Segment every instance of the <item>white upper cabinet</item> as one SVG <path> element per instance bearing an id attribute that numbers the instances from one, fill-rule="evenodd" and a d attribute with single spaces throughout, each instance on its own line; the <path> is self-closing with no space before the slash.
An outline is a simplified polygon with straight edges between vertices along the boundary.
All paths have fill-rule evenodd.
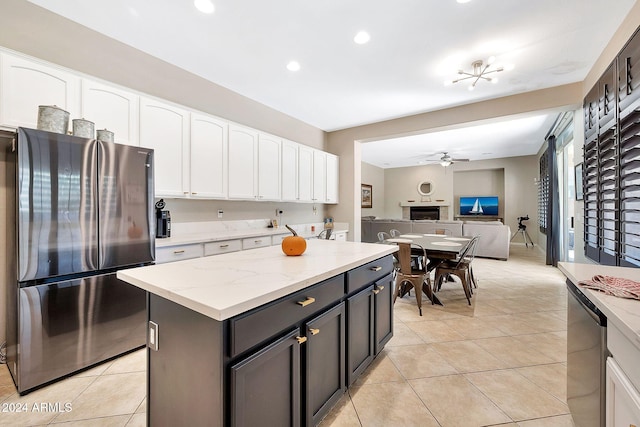
<path id="1" fill-rule="evenodd" d="M 156 196 L 164 196 L 183 197 L 189 194 L 188 178 L 189 126 L 189 112 L 170 104 L 147 98 L 141 96 L 140 103 L 140 146 L 154 149 L 155 181 L 155 190 Z"/>
<path id="2" fill-rule="evenodd" d="M 270 200 L 277 201 L 281 200 L 281 151 L 282 139 L 271 135 L 260 133 L 258 139 L 258 199 L 263 200 Z"/>
<path id="3" fill-rule="evenodd" d="M 82 79 L 82 118 L 94 122 L 96 130 L 107 129 L 114 133 L 114 138 L 116 143 L 139 146 L 138 138 L 139 96 L 133 93 L 124 90 L 87 79 Z"/>
<path id="4" fill-rule="evenodd" d="M 326 203 L 338 203 L 339 181 L 339 160 L 338 156 L 326 152 Z"/>
<path id="5" fill-rule="evenodd" d="M 70 113 L 70 125 L 73 118 L 79 118 L 79 98 L 80 78 L 68 72 L 33 61 L 27 60 L 10 54 L 2 53 L 0 57 L 1 66 L 0 103 L 0 125 L 16 128 L 21 127 L 37 128 L 38 109 L 39 105 L 56 105 Z"/>
<path id="6" fill-rule="evenodd" d="M 227 122 L 213 117 L 192 113 L 191 117 L 190 172 L 190 196 L 196 198 L 227 198 L 227 184 L 228 126 Z"/>
<path id="7" fill-rule="evenodd" d="M 252 200 L 256 199 L 257 193 L 257 180 L 258 132 L 252 129 L 230 124 L 229 129 L 228 172 L 228 195 L 230 199 L 243 199 Z"/>
<path id="8" fill-rule="evenodd" d="M 282 189 L 281 195 L 283 201 L 298 201 L 298 148 L 299 144 L 283 139 L 281 152 L 282 154 L 282 167 L 281 171 Z"/>
<path id="9" fill-rule="evenodd" d="M 313 156 L 314 150 L 311 148 L 303 145 L 299 145 L 298 150 L 298 201 L 305 202 L 311 202 L 313 194 L 313 165 L 314 161 Z"/>
<path id="10" fill-rule="evenodd" d="M 326 153 L 319 150 L 313 150 L 313 186 L 312 201 L 320 203 L 324 203 L 326 199 Z"/>

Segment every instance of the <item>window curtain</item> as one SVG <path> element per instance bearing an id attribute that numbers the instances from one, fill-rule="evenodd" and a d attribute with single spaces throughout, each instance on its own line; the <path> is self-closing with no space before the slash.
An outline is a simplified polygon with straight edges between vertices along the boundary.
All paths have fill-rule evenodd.
<path id="1" fill-rule="evenodd" d="M 559 235 L 560 231 L 559 189 L 558 180 L 558 168 L 556 150 L 556 137 L 552 135 L 547 138 L 547 150 L 545 154 L 547 157 L 549 178 L 548 182 L 547 219 L 546 248 L 546 264 L 557 267 L 560 255 Z"/>

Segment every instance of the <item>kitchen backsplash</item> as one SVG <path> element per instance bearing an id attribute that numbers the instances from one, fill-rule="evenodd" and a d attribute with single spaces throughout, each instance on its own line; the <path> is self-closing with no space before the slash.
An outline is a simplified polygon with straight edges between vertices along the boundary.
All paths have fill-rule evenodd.
<path id="1" fill-rule="evenodd" d="M 316 223 L 322 223 L 325 217 L 325 205 L 321 204 L 295 203 L 212 200 L 165 199 L 166 205 L 165 209 L 171 212 L 172 228 L 181 223 L 214 222 L 223 222 L 245 220 L 255 220 L 256 218 L 277 219 L 280 225 L 289 224 Z M 275 211 L 280 209 L 283 213 L 278 218 Z M 218 211 L 222 211 L 222 218 L 218 218 Z M 314 214 L 314 205 L 316 209 Z"/>

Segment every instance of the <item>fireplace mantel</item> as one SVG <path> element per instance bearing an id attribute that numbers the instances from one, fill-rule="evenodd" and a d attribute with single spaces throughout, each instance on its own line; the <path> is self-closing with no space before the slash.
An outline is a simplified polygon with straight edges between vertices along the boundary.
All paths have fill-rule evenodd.
<path id="1" fill-rule="evenodd" d="M 443 200 L 443 201 L 428 202 L 418 201 L 402 201 L 398 203 L 402 207 L 427 207 L 432 206 L 443 207 L 447 207 L 451 204 L 447 202 Z"/>

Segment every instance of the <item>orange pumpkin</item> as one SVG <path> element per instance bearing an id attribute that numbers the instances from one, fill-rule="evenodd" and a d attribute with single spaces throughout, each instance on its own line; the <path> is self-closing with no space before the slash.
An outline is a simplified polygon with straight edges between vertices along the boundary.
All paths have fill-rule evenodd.
<path id="1" fill-rule="evenodd" d="M 292 228 L 287 225 L 285 225 L 293 234 L 292 236 L 288 236 L 283 239 L 281 245 L 282 251 L 288 256 L 298 256 L 304 253 L 306 249 L 306 240 L 302 237 L 298 236 L 296 232 Z"/>

